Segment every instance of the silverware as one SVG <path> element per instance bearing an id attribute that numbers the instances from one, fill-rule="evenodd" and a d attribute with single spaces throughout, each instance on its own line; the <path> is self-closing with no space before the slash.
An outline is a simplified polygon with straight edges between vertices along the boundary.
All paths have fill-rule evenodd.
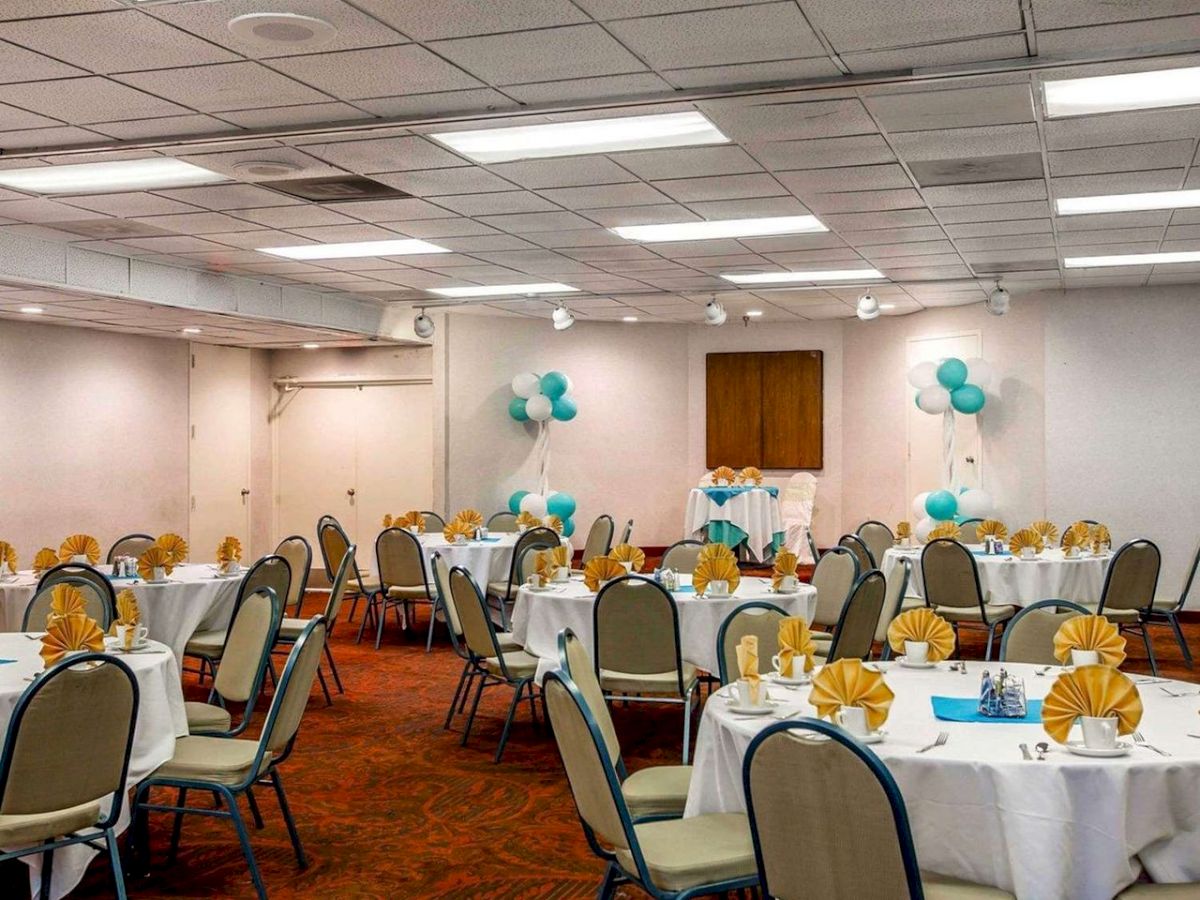
<path id="1" fill-rule="evenodd" d="M 1171 756 L 1170 753 L 1156 746 L 1146 742 L 1140 731 L 1135 731 L 1132 735 L 1134 742 L 1139 745 L 1158 753 L 1162 756 L 1167 757 Z"/>
<path id="2" fill-rule="evenodd" d="M 1032 761 L 1033 757 L 1029 750 L 1027 743 L 1020 743 L 1019 748 L 1023 756 L 1026 761 Z"/>
<path id="3" fill-rule="evenodd" d="M 1200 734 L 1196 733 L 1186 733 L 1188 737 L 1200 739 Z"/>
<path id="4" fill-rule="evenodd" d="M 1200 691 L 1193 691 L 1177 692 L 1173 691 L 1164 685 L 1160 685 L 1160 690 L 1169 696 L 1175 698 L 1186 697 L 1200 695 Z"/>
<path id="5" fill-rule="evenodd" d="M 938 734 L 934 741 L 929 744 L 918 749 L 916 753 L 920 754 L 944 745 L 947 743 L 949 737 L 948 733 L 943 731 Z"/>
<path id="6" fill-rule="evenodd" d="M 1046 675 L 1048 671 L 1052 668 L 1052 666 L 1046 665 L 1035 669 L 1034 674 L 1037 676 L 1042 676 Z"/>
<path id="7" fill-rule="evenodd" d="M 1046 752 L 1049 750 L 1049 744 L 1046 742 L 1038 742 L 1035 746 L 1038 761 L 1044 761 Z"/>
<path id="8" fill-rule="evenodd" d="M 29 639 L 35 641 L 40 641 L 44 635 L 40 634 L 34 634 L 26 633 L 24 636 Z"/>

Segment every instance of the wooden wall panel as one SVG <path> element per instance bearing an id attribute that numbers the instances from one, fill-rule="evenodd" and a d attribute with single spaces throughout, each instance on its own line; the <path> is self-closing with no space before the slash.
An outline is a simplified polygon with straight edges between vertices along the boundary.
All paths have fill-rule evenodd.
<path id="1" fill-rule="evenodd" d="M 762 353 L 709 353 L 706 358 L 706 464 L 710 469 L 722 465 L 736 466 L 760 465 L 762 450 L 761 412 L 762 404 Z"/>
<path id="2" fill-rule="evenodd" d="M 817 469 L 823 467 L 823 356 L 821 351 L 793 351 L 757 354 L 762 357 L 763 402 L 762 407 L 762 468 L 779 469 Z"/>

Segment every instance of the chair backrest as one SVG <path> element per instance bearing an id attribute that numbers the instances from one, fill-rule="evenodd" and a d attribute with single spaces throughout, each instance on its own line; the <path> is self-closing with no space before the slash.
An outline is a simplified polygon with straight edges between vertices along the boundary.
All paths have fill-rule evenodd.
<path id="1" fill-rule="evenodd" d="M 127 556 L 140 557 L 148 548 L 154 544 L 156 539 L 150 535 L 142 533 L 132 533 L 119 538 L 110 548 L 106 556 L 106 562 L 110 564 L 119 556 Z"/>
<path id="2" fill-rule="evenodd" d="M 376 539 L 375 552 L 380 584 L 385 593 L 389 587 L 397 586 L 422 588 L 429 594 L 429 587 L 423 552 L 418 538 L 403 528 L 392 527 L 382 530 Z"/>
<path id="3" fill-rule="evenodd" d="M 593 557 L 608 555 L 612 547 L 612 540 L 614 533 L 614 525 L 612 517 L 606 514 L 602 514 L 595 519 L 591 526 L 583 548 L 582 561 L 585 565 Z"/>
<path id="4" fill-rule="evenodd" d="M 1117 550 L 1107 571 L 1099 606 L 1100 615 L 1105 609 L 1128 610 L 1133 609 L 1142 610 L 1152 605 L 1157 586 L 1161 563 L 1161 553 L 1154 543 L 1145 539 L 1136 539 L 1127 543 Z"/>
<path id="5" fill-rule="evenodd" d="M 1180 609 L 1184 606 L 1191 591 L 1198 568 L 1200 568 L 1200 546 L 1198 546 L 1193 558 L 1187 577 L 1183 584 L 1179 599 L 1175 608 Z"/>
<path id="6" fill-rule="evenodd" d="M 811 558 L 814 565 L 819 561 L 821 555 L 812 534 L 811 530 L 806 530 L 805 537 Z"/>
<path id="7" fill-rule="evenodd" d="M 251 566 L 241 584 L 231 620 L 237 613 L 238 609 L 247 597 L 263 588 L 270 588 L 278 598 L 284 598 L 288 595 L 292 578 L 290 565 L 284 557 L 272 554 L 261 558 Z M 283 615 L 283 604 L 279 605 L 275 627 L 277 633 Z"/>
<path id="8" fill-rule="evenodd" d="M 357 548 L 356 544 L 350 544 L 343 555 L 331 584 L 331 590 L 324 614 L 329 629 L 333 628 L 336 623 L 344 599 L 351 575 L 355 569 Z"/>
<path id="9" fill-rule="evenodd" d="M 1098 525 L 1100 523 L 1096 520 L 1084 519 L 1076 520 L 1084 523 L 1090 526 Z M 1069 528 L 1063 528 L 1060 537 L 1060 548 L 1063 544 L 1063 541 L 1065 541 Z"/>
<path id="10" fill-rule="evenodd" d="M 739 678 L 737 648 L 742 637 L 752 635 L 758 637 L 759 672 L 771 669 L 771 657 L 778 653 L 778 639 L 779 623 L 790 614 L 776 605 L 761 601 L 751 601 L 738 606 L 721 623 L 717 636 L 717 653 L 720 680 L 723 685 Z"/>
<path id="11" fill-rule="evenodd" d="M 868 659 L 872 649 L 872 643 L 884 604 L 887 591 L 886 580 L 880 570 L 870 570 L 860 577 L 847 600 L 832 639 L 827 661 L 832 662 L 844 658 Z"/>
<path id="12" fill-rule="evenodd" d="M 912 563 L 908 558 L 900 557 L 896 562 L 886 577 L 886 592 L 883 607 L 875 633 L 874 639 L 881 642 L 886 640 L 886 633 L 891 622 L 901 611 L 911 574 Z"/>
<path id="13" fill-rule="evenodd" d="M 337 567 L 345 552 L 350 542 L 344 530 L 336 518 L 330 515 L 324 515 L 317 522 L 317 537 L 327 578 L 332 583 Z"/>
<path id="14" fill-rule="evenodd" d="M 979 518 L 972 518 L 962 521 L 959 525 L 960 533 L 959 538 L 960 542 L 966 544 L 976 544 L 981 543 L 977 531 L 978 526 L 983 520 Z"/>
<path id="15" fill-rule="evenodd" d="M 817 601 L 813 622 L 818 625 L 831 626 L 836 624 L 841 614 L 847 599 L 858 577 L 859 571 L 857 559 L 851 551 L 843 547 L 830 548 L 818 561 L 811 576 L 811 583 L 817 592 Z"/>
<path id="16" fill-rule="evenodd" d="M 626 523 L 622 532 L 620 540 L 616 543 L 621 544 L 628 544 L 631 539 L 634 521 L 631 517 Z"/>
<path id="17" fill-rule="evenodd" d="M 426 532 L 437 531 L 442 531 L 446 526 L 446 520 L 439 514 L 432 511 L 425 510 L 420 512 L 426 521 Z"/>
<path id="18" fill-rule="evenodd" d="M 494 627 L 486 608 L 486 604 L 472 575 L 464 567 L 456 566 L 449 571 L 449 594 L 462 630 L 462 635 L 470 655 L 476 658 L 500 657 Z"/>
<path id="19" fill-rule="evenodd" d="M 743 761 L 743 785 L 762 894 L 781 900 L 827 897 L 846 898 L 923 898 L 920 875 L 905 805 L 894 779 L 876 756 L 837 727 L 809 717 L 769 725 L 752 740 Z M 797 852 L 796 822 L 805 822 L 803 852 Z"/>
<path id="20" fill-rule="evenodd" d="M 521 573 L 521 566 L 523 558 L 529 549 L 547 549 L 559 546 L 561 542 L 560 536 L 553 529 L 543 526 L 539 526 L 529 529 L 520 535 L 514 544 L 513 555 L 509 568 L 508 583 L 510 591 L 522 582 Z"/>
<path id="21" fill-rule="evenodd" d="M 531 547 L 526 547 L 523 551 L 515 574 L 518 581 L 522 583 L 526 581 L 536 570 L 537 558 L 539 553 L 544 552 L 545 548 Z"/>
<path id="22" fill-rule="evenodd" d="M 312 550 L 308 541 L 300 535 L 291 535 L 280 542 L 275 551 L 275 555 L 283 557 L 289 564 L 291 576 L 288 595 L 285 599 L 285 615 L 292 614 L 300 608 L 303 599 L 312 562 Z"/>
<path id="23" fill-rule="evenodd" d="M 688 539 L 676 542 L 665 550 L 659 568 L 691 573 L 699 563 L 699 555 L 704 546 L 703 542 L 695 540 Z"/>
<path id="24" fill-rule="evenodd" d="M 117 821 L 125 798 L 128 767 L 139 702 L 139 689 L 135 676 L 124 662 L 98 652 L 64 659 L 37 678 L 21 695 L 10 718 L 0 761 L 0 816 L 33 815 L 66 809 L 113 796 L 112 807 L 99 827 L 108 827 Z"/>
<path id="25" fill-rule="evenodd" d="M 983 610 L 984 599 L 980 585 L 977 566 L 974 556 L 966 546 L 953 539 L 943 538 L 930 541 L 921 552 L 921 566 L 927 604 L 932 607 L 977 608 Z"/>
<path id="26" fill-rule="evenodd" d="M 1023 608 L 1009 621 L 1004 630 L 1000 647 L 1000 662 L 1018 662 L 1042 665 L 1060 665 L 1054 653 L 1054 637 L 1062 623 L 1078 615 L 1091 615 L 1090 610 L 1074 602 L 1056 599 L 1042 600 Z"/>
<path id="27" fill-rule="evenodd" d="M 489 531 L 500 533 L 513 533 L 519 531 L 516 515 L 508 511 L 501 511 L 493 514 L 487 521 L 486 526 Z"/>
<path id="28" fill-rule="evenodd" d="M 469 658 L 469 652 L 464 642 L 462 627 L 451 585 L 449 565 L 441 554 L 435 551 L 432 555 L 430 568 L 437 594 L 444 608 L 452 647 L 456 655 L 465 660 Z"/>
<path id="29" fill-rule="evenodd" d="M 617 768 L 619 775 L 623 775 L 620 746 L 607 704 L 590 655 L 585 645 L 569 627 L 563 629 L 558 635 L 559 661 L 560 668 L 575 684 L 587 705 L 600 732 L 610 760 Z"/>
<path id="30" fill-rule="evenodd" d="M 276 689 L 259 742 L 259 757 L 266 752 L 278 757 L 288 750 L 298 731 L 316 676 L 327 634 L 327 624 L 323 616 L 315 616 L 309 621 L 291 649 Z M 257 761 L 251 773 L 258 773 Z"/>
<path id="31" fill-rule="evenodd" d="M 221 663 L 214 680 L 214 688 L 223 700 L 246 704 L 237 731 L 244 730 L 248 724 L 255 704 L 258 698 L 275 639 L 275 622 L 282 602 L 269 587 L 263 587 L 246 597 L 239 606 L 228 630 L 221 658 Z"/>
<path id="32" fill-rule="evenodd" d="M 595 636 L 594 662 L 597 672 L 602 669 L 633 674 L 677 672 L 680 696 L 683 692 L 678 613 L 673 597 L 655 581 L 641 576 L 630 575 L 613 580 L 600 590 L 593 605 L 593 632 Z"/>
<path id="33" fill-rule="evenodd" d="M 877 563 L 864 541 L 855 534 L 844 534 L 839 539 L 838 545 L 847 549 L 853 553 L 858 563 L 859 571 L 864 572 L 876 567 Z"/>
<path id="34" fill-rule="evenodd" d="M 781 519 L 784 529 L 784 545 L 804 561 L 804 544 L 806 537 L 810 546 L 812 542 L 810 533 L 814 511 L 817 480 L 811 472 L 799 472 L 792 475 L 780 493 L 779 504 Z M 813 550 L 810 562 L 816 563 L 817 555 Z"/>
<path id="35" fill-rule="evenodd" d="M 72 563 L 68 562 L 56 565 L 45 571 L 38 580 L 37 591 L 61 581 L 69 579 L 85 579 L 93 584 L 96 596 L 103 597 L 108 611 L 107 621 L 111 621 L 112 611 L 115 607 L 115 592 L 111 582 L 96 568 L 85 563 Z M 100 617 L 92 612 L 89 607 L 89 615 L 100 621 Z"/>
<path id="36" fill-rule="evenodd" d="M 886 551 L 895 545 L 895 536 L 889 526 L 877 520 L 868 520 L 860 525 L 856 530 L 856 534 L 862 541 L 870 553 L 876 567 L 882 565 Z"/>
<path id="37" fill-rule="evenodd" d="M 112 622 L 114 605 L 111 599 L 111 587 L 107 592 L 98 587 L 93 579 L 71 575 L 61 575 L 54 580 L 39 585 L 24 612 L 21 631 L 27 632 L 44 630 L 47 618 L 51 610 L 54 588 L 61 585 L 67 585 L 78 590 L 83 597 L 88 616 L 96 621 L 102 630 L 107 631 Z"/>

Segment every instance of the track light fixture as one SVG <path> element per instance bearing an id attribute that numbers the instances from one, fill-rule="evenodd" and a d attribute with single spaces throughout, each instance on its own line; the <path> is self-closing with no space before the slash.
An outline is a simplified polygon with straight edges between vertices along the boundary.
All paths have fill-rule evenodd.
<path id="1" fill-rule="evenodd" d="M 561 331 L 568 329 L 575 323 L 575 317 L 568 308 L 561 301 L 552 313 L 553 325 L 555 329 Z"/>
<path id="2" fill-rule="evenodd" d="M 708 303 L 705 308 L 705 321 L 707 325 L 714 326 L 719 326 L 724 324 L 727 318 L 727 313 L 723 305 L 713 297 Z"/>
<path id="3" fill-rule="evenodd" d="M 1007 313 L 1009 309 L 1011 298 L 1010 293 L 1000 285 L 999 280 L 997 280 L 993 289 L 986 301 L 986 307 L 988 312 L 996 316 L 1001 316 Z"/>
<path id="4" fill-rule="evenodd" d="M 857 305 L 857 315 L 860 320 L 869 321 L 878 318 L 880 314 L 880 306 L 877 299 L 868 291 L 859 298 Z"/>
<path id="5" fill-rule="evenodd" d="M 432 319 L 421 309 L 413 322 L 413 328 L 415 333 L 419 338 L 426 339 L 431 337 L 434 333 L 435 329 L 435 325 Z"/>

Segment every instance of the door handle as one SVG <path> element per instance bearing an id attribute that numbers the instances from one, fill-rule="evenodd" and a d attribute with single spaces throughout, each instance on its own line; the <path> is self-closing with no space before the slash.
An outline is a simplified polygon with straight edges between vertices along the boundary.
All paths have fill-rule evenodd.
<path id="1" fill-rule="evenodd" d="M 247 488 L 243 488 L 240 493 L 243 498 L 249 495 L 250 495 L 251 491 Z"/>
<path id="2" fill-rule="evenodd" d="M 352 498 L 355 496 L 356 492 L 354 488 L 351 488 L 347 490 L 347 495 Z"/>

